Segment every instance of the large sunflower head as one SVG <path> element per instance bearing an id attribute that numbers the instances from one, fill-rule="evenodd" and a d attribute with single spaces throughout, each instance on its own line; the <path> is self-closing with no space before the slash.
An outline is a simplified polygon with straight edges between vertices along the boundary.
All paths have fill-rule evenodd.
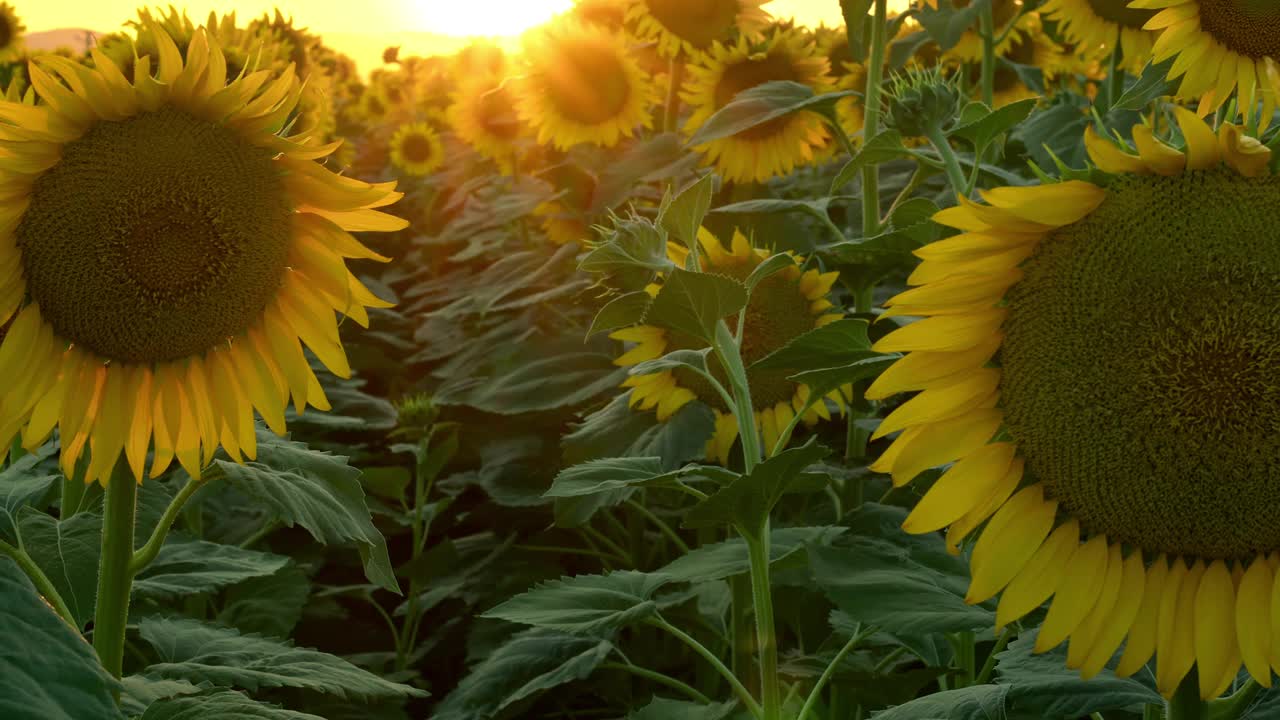
<path id="1" fill-rule="evenodd" d="M 886 417 L 875 437 L 902 432 L 875 465 L 901 486 L 926 468 L 954 462 L 907 517 L 906 530 L 923 533 L 946 527 L 951 547 L 986 522 L 972 550 L 969 602 L 982 602 L 1001 592 L 996 623 L 1005 626 L 1053 598 L 1036 643 L 1041 652 L 1069 639 L 1067 664 L 1092 677 L 1127 643 L 1115 672 L 1127 677 L 1155 657 L 1159 690 L 1168 697 L 1195 665 L 1203 698 L 1216 697 L 1235 679 L 1241 665 L 1268 687 L 1280 647 L 1273 644 L 1272 602 L 1280 600 L 1274 564 L 1280 544 L 1274 513 L 1280 506 L 1280 276 L 1276 226 L 1280 181 L 1269 172 L 1271 151 L 1230 123 L 1215 132 L 1187 109 L 1174 111 L 1187 147 L 1177 150 L 1157 140 L 1146 126 L 1135 127 L 1136 155 L 1088 132 L 1084 141 L 1097 168 L 1093 182 L 1073 181 L 986 191 L 984 205 L 963 200 L 934 219 L 963 233 L 924 247 L 909 290 L 892 299 L 889 314 L 924 317 L 886 335 L 874 348 L 907 353 L 868 388 L 868 398 L 921 391 Z"/>
<path id="2" fill-rule="evenodd" d="M 443 145 L 437 132 L 426 122 L 417 122 L 401 126 L 392 137 L 390 143 L 390 158 L 393 165 L 405 174 L 419 176 L 426 175 L 440 166 L 444 159 Z"/>
<path id="3" fill-rule="evenodd" d="M 1133 73 L 1139 73 L 1150 59 L 1156 34 L 1143 27 L 1155 15 L 1155 11 L 1129 8 L 1127 0 L 1049 0 L 1040 9 L 1050 18 L 1055 19 L 1064 38 L 1077 46 L 1085 56 L 1094 57 L 1112 52 L 1119 40 L 1122 56 L 1121 67 Z"/>
<path id="4" fill-rule="evenodd" d="M 528 36 L 525 43 L 527 73 L 518 91 L 517 107 L 520 117 L 537 131 L 538 142 L 564 149 L 584 142 L 607 147 L 615 145 L 624 137 L 631 137 L 638 126 L 649 127 L 653 121 L 649 109 L 656 99 L 654 85 L 627 50 L 624 38 L 601 28 L 585 26 L 573 20 L 562 20 L 546 26 Z"/>
<path id="5" fill-rule="evenodd" d="M 694 108 L 684 127 L 685 133 L 691 136 L 740 92 L 771 81 L 794 81 L 808 86 L 818 93 L 829 91 L 833 85 L 826 59 L 816 54 L 813 44 L 801 30 L 777 31 L 757 46 L 742 38 L 730 45 L 716 44 L 690 68 L 683 98 Z M 814 161 L 815 153 L 826 145 L 830 134 L 819 115 L 799 112 L 761 124 L 733 136 L 709 142 L 697 148 L 725 179 L 737 182 L 763 181 Z"/>
<path id="6" fill-rule="evenodd" d="M 1177 93 L 1182 98 L 1200 98 L 1200 113 L 1204 114 L 1222 106 L 1238 87 L 1242 107 L 1251 108 L 1261 89 L 1271 94 L 1280 93 L 1280 72 L 1276 64 L 1280 57 L 1280 4 L 1266 0 L 1133 0 L 1129 8 L 1137 10 L 1159 10 L 1143 27 L 1161 32 L 1153 47 L 1153 60 L 1158 63 L 1177 55 L 1169 78 L 1183 77 Z"/>
<path id="7" fill-rule="evenodd" d="M 746 311 L 740 348 L 747 373 L 759 431 L 767 451 L 772 451 L 781 434 L 808 402 L 810 388 L 787 379 L 790 371 L 753 369 L 749 366 L 811 330 L 842 318 L 827 297 L 839 273 L 814 269 L 800 270 L 805 258 L 797 257 L 798 264 L 766 278 L 754 288 Z M 622 386 L 631 388 L 630 405 L 641 410 L 655 410 L 658 421 L 665 421 L 684 405 L 696 399 L 709 404 L 716 415 L 715 432 L 707 447 L 707 459 L 727 464 L 738 433 L 736 421 L 710 383 L 692 371 L 678 370 L 629 377 Z M 736 230 L 728 247 L 704 227 L 698 234 L 703 270 L 744 281 L 770 253 L 753 247 L 744 235 Z M 671 330 L 648 325 L 641 325 L 612 332 L 612 338 L 635 344 L 614 363 L 627 368 L 681 348 L 702 348 L 706 344 Z M 825 402 L 815 402 L 801 419 L 809 425 L 831 416 Z M 678 266 L 684 266 L 688 249 L 673 242 L 668 244 L 668 257 Z M 843 408 L 845 400 L 839 389 L 828 397 L 839 408 Z M 712 371 L 722 385 L 728 382 L 718 367 Z M 651 285 L 646 289 L 656 297 L 661 285 Z"/>
<path id="8" fill-rule="evenodd" d="M 627 16 L 639 38 L 648 41 L 656 41 L 659 52 L 668 58 L 683 53 L 692 57 L 710 50 L 716 42 L 730 42 L 735 30 L 744 34 L 753 34 L 765 26 L 771 18 L 760 6 L 770 0 L 630 0 Z"/>
<path id="9" fill-rule="evenodd" d="M 469 145 L 479 154 L 494 161 L 504 174 L 514 173 L 517 151 L 516 142 L 527 133 L 517 114 L 515 105 L 516 100 L 511 81 L 492 76 L 486 76 L 460 84 L 453 97 L 453 102 L 447 112 L 448 122 L 455 135 Z"/>
<path id="10" fill-rule="evenodd" d="M 152 478 L 176 460 L 196 478 L 220 445 L 236 460 L 255 455 L 254 410 L 277 432 L 284 431 L 284 405 L 328 407 L 302 345 L 337 375 L 349 372 L 337 328 L 335 310 L 365 324 L 367 307 L 385 306 L 345 268 L 344 258 L 380 258 L 348 235 L 348 230 L 397 230 L 407 224 L 378 210 L 399 198 L 392 184 L 371 185 L 335 175 L 316 162 L 336 147 L 281 133 L 303 87 L 294 74 L 272 77 L 265 71 L 228 79 L 223 57 L 202 28 L 194 33 L 184 58 L 168 33 L 153 26 L 159 64 L 153 81 L 149 57 L 137 58 L 132 82 L 95 49 L 93 69 L 52 55 L 33 61 L 29 72 L 43 104 L 0 103 L 0 155 L 0 324 L 14 318 L 0 346 L 0 446 L 18 434 L 26 448 L 36 448 L 58 427 L 63 471 L 70 477 L 78 459 L 88 454 L 87 479 L 106 482 L 122 453 L 140 481 L 153 448 Z"/>
<path id="11" fill-rule="evenodd" d="M 23 43 L 23 35 L 25 28 L 11 5 L 7 3 L 0 3 L 0 62 L 6 62 L 13 61 L 21 55 Z"/>

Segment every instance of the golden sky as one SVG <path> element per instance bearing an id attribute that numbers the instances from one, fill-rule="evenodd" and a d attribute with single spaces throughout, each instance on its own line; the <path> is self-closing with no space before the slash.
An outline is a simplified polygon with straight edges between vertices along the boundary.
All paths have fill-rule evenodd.
<path id="1" fill-rule="evenodd" d="M 185 8 L 193 19 L 205 18 L 211 8 L 223 12 L 235 11 L 240 18 L 253 18 L 279 5 L 294 15 L 298 24 L 327 37 L 328 44 L 352 56 L 364 71 L 377 62 L 383 46 L 401 44 L 408 55 L 450 51 L 454 48 L 415 48 L 412 33 L 428 32 L 460 37 L 472 35 L 518 35 L 522 30 L 542 22 L 571 5 L 573 0 L 294 0 L 173 0 L 174 5 Z M 102 0 L 9 0 L 30 32 L 67 28 L 84 28 L 111 33 L 135 15 L 135 8 L 142 4 L 167 6 L 170 1 Z M 804 24 L 841 24 L 839 0 L 773 0 L 764 7 L 777 17 L 792 17 Z M 906 0 L 891 0 L 890 5 L 904 5 Z"/>

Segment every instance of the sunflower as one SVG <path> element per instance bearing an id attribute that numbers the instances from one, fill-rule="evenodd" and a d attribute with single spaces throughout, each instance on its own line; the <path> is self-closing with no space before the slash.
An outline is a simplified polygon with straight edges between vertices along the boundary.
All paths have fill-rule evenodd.
<path id="1" fill-rule="evenodd" d="M 521 119 L 537 132 L 538 142 L 564 149 L 584 142 L 609 147 L 634 134 L 637 126 L 650 127 L 652 119 L 649 109 L 656 99 L 654 84 L 627 52 L 623 37 L 599 28 L 586 26 L 571 20 L 563 20 L 544 27 L 529 36 L 525 44 L 528 72 L 518 91 L 517 110 Z"/>
<path id="2" fill-rule="evenodd" d="M 792 266 L 763 280 L 753 291 L 746 312 L 740 348 L 748 376 L 756 419 L 766 451 L 770 453 L 788 424 L 808 402 L 810 388 L 787 379 L 788 370 L 751 370 L 750 366 L 805 333 L 843 318 L 826 298 L 839 274 Z M 739 431 L 735 419 L 713 388 L 703 379 L 690 372 L 677 370 L 629 377 L 622 386 L 631 388 L 630 405 L 645 410 L 655 409 L 658 421 L 665 421 L 686 404 L 698 398 L 711 406 L 715 414 L 715 433 L 707 447 L 707 458 L 726 465 Z M 743 281 L 769 255 L 765 250 L 752 247 L 744 235 L 736 230 L 728 249 L 705 227 L 698 234 L 705 270 Z M 617 366 L 629 367 L 684 347 L 693 348 L 704 345 L 673 331 L 649 325 L 641 325 L 612 332 L 611 338 L 637 344 L 614 361 Z M 815 402 L 801 419 L 809 425 L 831 416 L 825 402 Z M 688 249 L 675 243 L 668 243 L 668 259 L 683 268 Z M 827 396 L 841 409 L 845 405 L 840 389 Z M 661 286 L 651 284 L 647 289 L 655 297 Z M 722 384 L 728 383 L 718 368 L 713 371 Z M 800 266 L 805 258 L 795 257 Z"/>
<path id="3" fill-rule="evenodd" d="M 297 102 L 303 84 L 292 74 L 269 80 L 263 71 L 227 81 L 222 55 L 203 29 L 195 31 L 184 61 L 170 35 L 153 25 L 159 65 L 153 82 L 149 57 L 137 59 L 133 83 L 96 49 L 92 69 L 58 57 L 39 57 L 29 68 L 42 105 L 0 102 L 0 189 L 0 324 L 13 319 L 0 347 L 0 447 L 19 434 L 24 447 L 36 448 L 58 427 L 63 472 L 71 476 L 79 457 L 88 456 L 86 480 L 107 482 L 122 453 L 139 482 L 151 447 L 150 477 L 161 474 L 175 459 L 195 478 L 221 445 L 234 460 L 255 456 L 254 409 L 275 432 L 284 432 L 284 407 L 290 396 L 300 413 L 308 403 L 324 410 L 329 405 L 303 351 L 304 342 L 326 367 L 343 377 L 350 372 L 338 334 L 335 310 L 366 324 L 366 307 L 386 307 L 346 270 L 343 257 L 382 259 L 352 239 L 347 230 L 398 230 L 407 224 L 378 210 L 400 198 L 392 183 L 371 185 L 334 175 L 315 162 L 333 151 L 303 135 L 277 134 Z"/>
<path id="4" fill-rule="evenodd" d="M 826 59 L 815 54 L 814 46 L 801 31 L 777 31 L 760 46 L 753 46 L 743 37 L 731 45 L 716 44 L 690 68 L 683 99 L 694 109 L 683 128 L 690 137 L 740 92 L 770 81 L 793 81 L 809 86 L 817 93 L 828 92 L 833 85 Z M 830 135 L 821 117 L 812 113 L 799 112 L 761 124 L 733 136 L 709 142 L 696 148 L 724 179 L 736 182 L 762 182 L 772 177 L 789 173 L 797 166 L 812 163 L 816 151 L 827 145 Z"/>
<path id="5" fill-rule="evenodd" d="M 392 164 L 406 174 L 418 176 L 427 175 L 443 163 L 444 149 L 438 134 L 428 123 L 419 122 L 401 126 L 391 138 L 390 147 L 390 157 Z"/>
<path id="6" fill-rule="evenodd" d="M 534 209 L 533 214 L 541 219 L 541 226 L 548 240 L 556 245 L 563 245 L 572 242 L 580 242 L 589 237 L 590 233 L 590 225 L 561 202 L 553 200 L 541 203 Z"/>
<path id="7" fill-rule="evenodd" d="M 578 20 L 587 25 L 597 26 L 617 33 L 624 29 L 628 7 L 629 0 L 576 0 L 571 12 Z"/>
<path id="8" fill-rule="evenodd" d="M 15 60 L 21 55 L 23 43 L 23 34 L 25 27 L 17 16 L 13 7 L 8 2 L 0 4 L 0 62 L 11 62 Z"/>
<path id="9" fill-rule="evenodd" d="M 1072 55 L 1054 41 L 1043 29 L 1039 16 L 1032 13 L 1021 17 L 1011 33 L 1012 40 L 1002 45 L 1002 50 L 996 55 L 1012 64 L 1040 68 L 1046 81 L 1051 81 L 1061 75 L 1085 71 L 1085 63 Z M 993 105 L 998 108 L 1025 99 L 1040 97 L 1040 92 L 1027 85 L 1015 69 L 1004 63 L 1000 63 L 995 67 Z M 975 97 L 980 94 L 981 76 L 980 59 L 970 61 L 968 77 Z"/>
<path id="10" fill-rule="evenodd" d="M 1251 108 L 1259 90 L 1264 89 L 1270 94 L 1280 93 L 1280 73 L 1275 62 L 1280 58 L 1280 4 L 1263 0 L 1133 0 L 1130 8 L 1160 11 L 1143 27 L 1161 32 L 1153 47 L 1153 60 L 1158 63 L 1176 55 L 1177 59 L 1170 71 L 1169 78 L 1183 77 L 1177 96 L 1200 99 L 1200 112 L 1204 114 L 1222 106 L 1238 86 L 1240 93 L 1241 106 Z"/>
<path id="11" fill-rule="evenodd" d="M 983 51 L 983 42 L 978 32 L 973 28 L 963 33 L 955 46 L 948 50 L 944 56 L 950 59 L 957 59 L 964 62 L 981 62 Z M 992 8 L 993 22 L 996 33 L 1000 35 L 1006 27 L 1018 17 L 1021 5 L 1020 0 L 992 0 Z M 1020 35 L 1022 23 L 1012 27 L 995 48 L 997 55 L 1004 54 Z M 954 0 L 954 7 L 959 8 L 968 7 L 970 0 Z M 937 7 L 936 0 L 927 0 L 926 4 L 933 8 Z"/>
<path id="12" fill-rule="evenodd" d="M 476 39 L 461 49 L 452 57 L 450 70 L 456 78 L 473 78 L 479 76 L 490 76 L 505 77 L 509 69 L 509 60 L 502 48 L 490 42 Z"/>
<path id="13" fill-rule="evenodd" d="M 1098 674 L 1127 637 L 1116 673 L 1128 677 L 1155 655 L 1157 687 L 1168 698 L 1196 664 L 1203 698 L 1221 695 L 1243 666 L 1266 687 L 1280 646 L 1273 646 L 1272 601 L 1280 601 L 1275 569 L 1280 537 L 1270 512 L 1279 506 L 1280 402 L 1280 254 L 1274 241 L 1279 181 L 1269 173 L 1271 151 L 1230 123 L 1215 132 L 1187 109 L 1174 109 L 1187 148 L 1169 148 L 1142 125 L 1135 128 L 1136 155 L 1086 131 L 1098 183 L 1079 181 L 989 190 L 982 205 L 965 200 L 934 219 L 964 233 L 923 247 L 909 290 L 891 299 L 889 314 L 924 317 L 883 337 L 874 349 L 907 353 L 867 389 L 874 400 L 905 391 L 922 391 L 887 416 L 874 437 L 903 431 L 874 466 L 902 486 L 921 470 L 955 461 L 905 520 L 905 529 L 918 534 L 946 527 L 951 548 L 986 522 L 972 550 L 968 602 L 983 602 L 1001 592 L 996 624 L 1006 626 L 1053 597 L 1035 646 L 1042 652 L 1070 638 L 1066 663 L 1088 677 Z"/>
<path id="14" fill-rule="evenodd" d="M 1059 29 L 1066 40 L 1077 45 L 1084 54 L 1091 56 L 1112 52 L 1119 40 L 1121 52 L 1121 68 L 1137 75 L 1151 58 L 1156 34 L 1143 27 L 1155 15 L 1155 11 L 1128 8 L 1128 0 L 1049 0 L 1040 9 L 1047 17 L 1057 20 Z"/>
<path id="15" fill-rule="evenodd" d="M 527 132 L 517 116 L 515 106 L 516 100 L 511 83 L 495 76 L 485 76 L 461 83 L 453 95 L 453 101 L 446 114 L 448 123 L 457 137 L 468 144 L 479 154 L 494 161 L 502 173 L 510 175 L 514 172 L 517 149 L 514 143 Z"/>
<path id="16" fill-rule="evenodd" d="M 760 7 L 770 0 L 630 0 L 627 17 L 639 39 L 646 41 L 656 41 L 659 52 L 666 57 L 674 57 L 682 53 L 692 57 L 711 50 L 716 42 L 729 41 L 735 29 L 744 34 L 753 34 L 765 26 L 770 19 L 770 15 Z"/>

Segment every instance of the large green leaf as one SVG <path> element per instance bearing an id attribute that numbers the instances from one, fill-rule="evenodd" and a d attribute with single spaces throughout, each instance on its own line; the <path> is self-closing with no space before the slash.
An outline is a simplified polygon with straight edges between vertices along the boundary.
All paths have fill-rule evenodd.
<path id="1" fill-rule="evenodd" d="M 152 563 L 136 577 L 133 592 L 141 598 L 164 599 L 211 592 L 252 578 L 271 575 L 285 566 L 289 561 L 288 557 L 200 540 L 171 536 Z"/>
<path id="2" fill-rule="evenodd" d="M 748 572 L 750 567 L 746 543 L 741 537 L 701 546 L 683 555 L 654 573 L 663 576 L 670 582 L 701 582 L 721 579 Z M 777 563 L 809 545 L 825 545 L 846 531 L 841 527 L 789 527 L 773 529 L 770 535 L 770 563 Z"/>
<path id="3" fill-rule="evenodd" d="M 814 577 L 830 599 L 843 611 L 856 620 L 889 632 L 915 635 L 936 632 L 972 631 L 994 627 L 994 612 L 991 602 L 971 607 L 963 600 L 969 582 L 965 560 L 948 555 L 941 535 L 909 536 L 897 527 L 905 516 L 903 509 L 868 504 L 850 521 L 856 534 L 849 536 L 838 546 L 813 546 L 808 549 Z"/>
<path id="4" fill-rule="evenodd" d="M 876 377 L 899 359 L 900 355 L 886 355 L 869 352 L 867 357 L 844 365 L 807 371 L 788 376 L 789 380 L 809 386 L 812 396 L 822 396 L 846 384 Z"/>
<path id="5" fill-rule="evenodd" d="M 762 527 L 773 507 L 801 476 L 804 469 L 831 453 L 829 449 L 816 443 L 816 438 L 811 438 L 804 446 L 788 449 L 760 463 L 750 474 L 744 475 L 694 507 L 687 513 L 684 525 L 693 528 L 732 524 L 745 534 L 754 536 Z"/>
<path id="6" fill-rule="evenodd" d="M 732 700 L 724 703 L 708 705 L 693 702 L 654 697 L 647 705 L 628 714 L 626 720 L 723 720 L 729 716 L 737 706 L 737 702 Z"/>
<path id="7" fill-rule="evenodd" d="M 968 122 L 952 131 L 949 136 L 964 138 L 974 146 L 976 155 L 981 157 L 988 147 L 1000 137 L 1007 133 L 1027 118 L 1038 102 L 1039 98 L 1030 98 L 1009 104 L 993 110 L 979 103 L 974 103 L 980 108 L 980 112 Z"/>
<path id="8" fill-rule="evenodd" d="M 698 245 L 697 234 L 710 207 L 713 193 L 713 175 L 707 174 L 675 195 L 660 215 L 659 221 L 664 228 L 682 242 L 686 247 L 693 248 Z"/>
<path id="9" fill-rule="evenodd" d="M 718 466 L 690 465 L 675 471 L 664 471 L 662 457 L 623 457 L 594 460 L 564 469 L 557 476 L 551 488 L 544 494 L 548 497 L 575 497 L 607 492 L 624 488 L 652 485 L 670 485 L 683 478 L 699 477 L 711 479 L 726 485 L 737 478 L 738 474 Z"/>
<path id="10" fill-rule="evenodd" d="M 837 174 L 830 187 L 830 195 L 836 195 L 841 188 L 858 176 L 862 169 L 868 165 L 877 165 L 893 159 L 909 157 L 912 153 L 904 144 L 901 134 L 897 130 L 889 129 L 882 131 L 864 143 L 855 156 L 846 163 Z"/>
<path id="11" fill-rule="evenodd" d="M 1147 703 L 1160 704 L 1162 700 L 1156 691 L 1134 678 L 1118 678 L 1109 668 L 1088 681 L 1081 679 L 1079 673 L 1066 667 L 1066 645 L 1038 655 L 1033 650 L 1038 629 L 1021 634 L 997 658 L 997 682 L 1009 687 L 1008 701 L 1012 709 L 1025 714 L 1053 718 L 1074 718 Z"/>
<path id="12" fill-rule="evenodd" d="M 492 720 L 503 710 L 558 686 L 588 677 L 613 649 L 610 641 L 536 628 L 519 633 L 497 648 L 483 661 L 479 663 L 437 707 L 431 720 Z"/>
<path id="13" fill-rule="evenodd" d="M 871 343 L 867 335 L 868 323 L 863 319 L 845 318 L 814 329 L 801 335 L 777 350 L 752 364 L 749 370 L 783 369 L 802 371 L 833 367 L 870 358 Z"/>
<path id="14" fill-rule="evenodd" d="M 646 292 L 638 290 L 615 297 L 596 314 L 586 336 L 590 337 L 601 332 L 607 332 L 642 323 L 653 298 Z"/>
<path id="15" fill-rule="evenodd" d="M 739 93 L 727 104 L 710 117 L 689 140 L 689 145 L 694 146 L 735 135 L 760 125 L 796 112 L 808 110 L 818 112 L 829 109 L 841 98 L 853 95 L 854 91 L 843 91 L 816 95 L 810 86 L 790 81 L 771 81 L 747 89 Z"/>
<path id="16" fill-rule="evenodd" d="M 985 684 L 965 688 L 934 693 L 873 715 L 871 720 L 1006 720 L 1009 716 L 1004 705 L 1009 690 L 1005 686 Z M 1041 720 L 1050 720 L 1046 717 Z"/>
<path id="17" fill-rule="evenodd" d="M 689 402 L 665 422 L 658 422 L 653 413 L 633 410 L 628 404 L 629 393 L 616 397 L 606 406 L 588 416 L 561 440 L 565 466 L 605 457 L 645 456 L 662 458 L 664 471 L 674 470 L 686 462 L 704 457 L 706 444 L 714 432 L 714 413 L 702 402 Z"/>
<path id="18" fill-rule="evenodd" d="M 122 678 L 121 708 L 131 717 L 142 715 L 153 703 L 168 698 L 199 693 L 209 688 L 208 684 L 198 686 L 185 680 L 158 679 L 139 675 L 132 675 Z"/>
<path id="19" fill-rule="evenodd" d="M 228 483 L 265 506 L 274 517 L 288 526 L 301 525 L 318 541 L 325 544 L 355 544 L 360 551 L 366 575 L 374 583 L 394 592 L 400 592 L 390 564 L 385 540 L 373 524 L 359 477 L 361 471 L 348 465 L 344 457 L 314 451 L 300 444 L 260 431 L 257 460 L 241 464 L 219 459 L 214 461 Z"/>
<path id="20" fill-rule="evenodd" d="M 745 286 L 733 279 L 719 275 L 674 269 L 668 274 L 646 317 L 646 323 L 674 330 L 702 340 L 710 345 L 715 337 L 717 324 L 725 317 L 738 313 L 747 303 L 747 292 Z"/>
<path id="21" fill-rule="evenodd" d="M 41 472 L 37 466 L 42 459 L 52 454 L 53 445 L 45 445 L 37 453 L 25 455 L 0 472 L 0 538 L 16 541 L 18 515 L 22 508 L 41 504 L 51 496 L 53 487 L 60 477 L 56 474 Z"/>
<path id="22" fill-rule="evenodd" d="M 0 636 L 0 688 L 0 716 L 6 720 L 111 720 L 122 717 L 111 695 L 117 684 L 100 664 L 93 650 L 77 631 L 60 618 L 38 594 L 25 574 L 8 557 L 0 557 Z"/>
<path id="23" fill-rule="evenodd" d="M 285 709 L 275 705 L 254 700 L 242 693 L 224 688 L 215 688 L 195 694 L 180 695 L 160 700 L 149 706 L 139 720 L 325 720 L 319 716 Z"/>
<path id="24" fill-rule="evenodd" d="M 71 611 L 79 627 L 83 627 L 94 615 L 97 586 L 97 574 L 101 543 L 102 516 L 95 513 L 81 512 L 66 520 L 58 520 L 31 507 L 25 507 L 18 514 L 18 527 L 23 547 L 53 584 Z"/>
<path id="25" fill-rule="evenodd" d="M 616 387 L 625 379 L 626 371 L 613 364 L 614 355 L 580 349 L 521 362 L 505 372 L 493 376 L 473 375 L 441 387 L 433 399 L 438 405 L 464 405 L 495 414 L 510 415 L 579 406 Z"/>
<path id="26" fill-rule="evenodd" d="M 647 221 L 635 219 L 618 221 L 609 240 L 590 251 L 580 262 L 579 268 L 585 272 L 598 273 L 610 273 L 624 271 L 644 270 L 652 272 L 664 272 L 673 266 L 667 255 L 666 240 L 656 227 Z"/>
<path id="27" fill-rule="evenodd" d="M 245 633 L 255 633 L 278 637 L 288 637 L 299 620 L 311 592 L 311 584 L 305 572 L 295 564 L 290 563 L 271 575 L 248 579 L 226 590 L 217 620 L 221 623 L 235 627 Z"/>
<path id="28" fill-rule="evenodd" d="M 957 7 L 947 0 L 940 0 L 935 8 L 921 7 L 917 9 L 916 19 L 937 43 L 943 52 L 955 46 L 965 32 L 976 27 L 978 17 L 983 10 L 991 5 L 992 0 L 975 0 L 962 8 Z"/>
<path id="29" fill-rule="evenodd" d="M 667 579 L 662 576 L 633 571 L 618 571 L 605 575 L 585 575 L 548 581 L 510 599 L 485 613 L 484 616 L 545 628 L 574 633 L 601 635 L 652 616 L 656 610 L 652 595 Z"/>
<path id="30" fill-rule="evenodd" d="M 139 622 L 140 635 L 153 646 L 161 661 L 147 667 L 142 673 L 151 677 L 187 680 L 196 683 L 207 681 L 216 685 L 241 688 L 254 693 L 261 688 L 290 687 L 354 698 L 371 699 L 425 696 L 424 692 L 408 686 L 392 682 L 361 669 L 339 657 L 308 648 L 297 647 L 288 641 L 243 634 L 234 629 L 186 618 L 146 617 Z"/>

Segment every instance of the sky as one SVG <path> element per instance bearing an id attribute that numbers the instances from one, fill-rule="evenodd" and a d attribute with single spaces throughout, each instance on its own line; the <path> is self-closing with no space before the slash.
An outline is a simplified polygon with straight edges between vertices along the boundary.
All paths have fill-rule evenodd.
<path id="1" fill-rule="evenodd" d="M 459 38 L 478 35 L 514 37 L 527 28 L 541 23 L 571 5 L 573 0 L 294 0 L 174 0 L 172 4 L 185 8 L 192 19 L 203 19 L 214 7 L 220 12 L 235 11 L 240 19 L 255 18 L 279 5 L 294 13 L 297 24 L 325 36 L 326 42 L 355 59 L 363 71 L 378 60 L 383 46 L 401 44 L 406 55 L 453 51 L 451 47 L 414 48 L 415 33 L 432 33 Z M 135 9 L 141 5 L 168 5 L 170 1 L 120 0 L 9 0 L 30 33 L 65 28 L 83 28 L 105 33 L 119 29 L 122 23 L 136 16 Z M 763 7 L 776 17 L 794 17 L 799 23 L 837 25 L 842 22 L 838 0 L 772 0 Z M 905 0 L 891 0 L 890 5 L 905 4 Z"/>

